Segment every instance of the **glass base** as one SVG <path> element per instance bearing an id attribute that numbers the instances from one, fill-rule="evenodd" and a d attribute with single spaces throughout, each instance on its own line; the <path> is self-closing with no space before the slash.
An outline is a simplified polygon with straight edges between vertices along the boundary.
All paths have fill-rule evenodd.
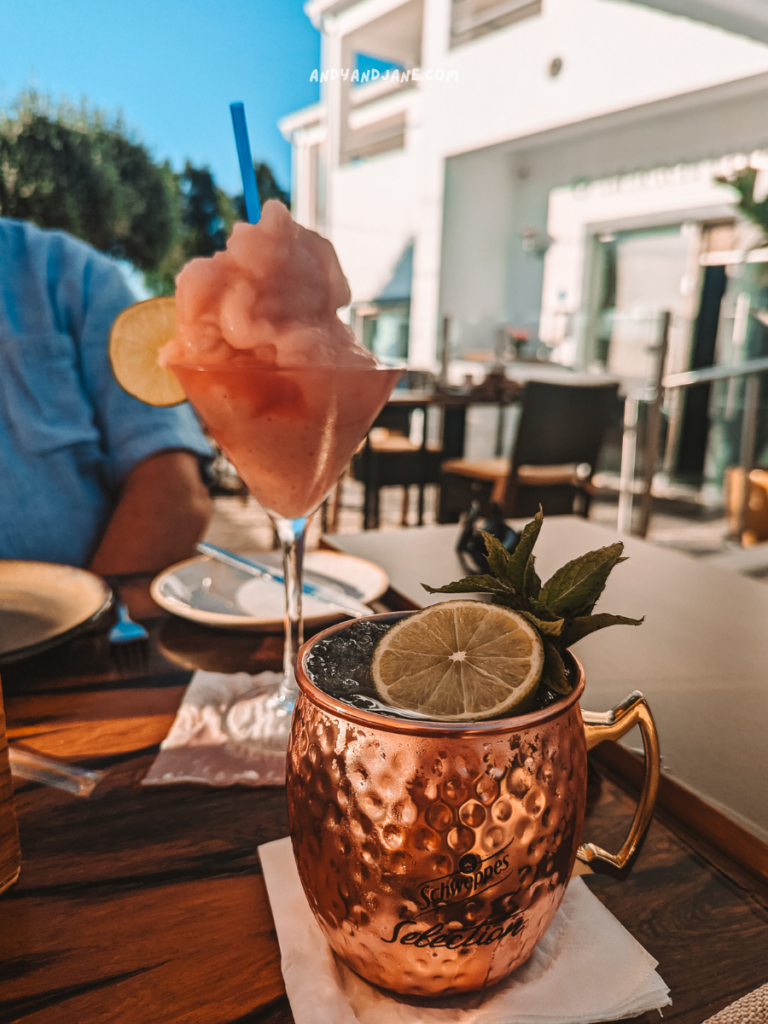
<path id="1" fill-rule="evenodd" d="M 295 698 L 287 699 L 280 694 L 281 685 L 263 686 L 257 691 L 240 697 L 232 703 L 225 713 L 223 723 L 226 733 L 236 742 L 246 747 L 251 751 L 261 751 L 285 755 L 287 747 Z"/>

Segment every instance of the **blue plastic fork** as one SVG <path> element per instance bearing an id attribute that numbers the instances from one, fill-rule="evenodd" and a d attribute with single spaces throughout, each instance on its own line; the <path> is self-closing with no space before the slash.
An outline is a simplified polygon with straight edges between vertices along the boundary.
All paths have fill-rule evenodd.
<path id="1" fill-rule="evenodd" d="M 116 607 L 119 621 L 110 629 L 108 637 L 111 644 L 120 644 L 148 639 L 149 635 L 146 629 L 131 619 L 125 604 L 117 600 Z"/>
<path id="2" fill-rule="evenodd" d="M 114 663 L 121 677 L 137 677 L 146 675 L 148 668 L 148 633 L 146 629 L 131 619 L 126 606 L 117 596 L 117 592 L 113 586 L 116 596 L 116 606 L 118 621 L 107 634 Z"/>

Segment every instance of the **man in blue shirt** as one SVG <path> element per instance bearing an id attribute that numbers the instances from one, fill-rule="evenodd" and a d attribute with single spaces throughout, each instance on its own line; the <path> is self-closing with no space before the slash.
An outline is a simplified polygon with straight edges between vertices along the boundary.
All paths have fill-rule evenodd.
<path id="1" fill-rule="evenodd" d="M 212 454 L 188 405 L 167 409 L 148 407 L 124 392 L 114 378 L 108 358 L 108 336 L 115 317 L 135 300 L 116 262 L 63 232 L 41 230 L 29 224 L 0 217 L 0 558 L 36 559 L 90 567 L 100 573 L 155 571 L 191 554 L 210 517 L 210 500 L 200 474 L 200 462 Z"/>

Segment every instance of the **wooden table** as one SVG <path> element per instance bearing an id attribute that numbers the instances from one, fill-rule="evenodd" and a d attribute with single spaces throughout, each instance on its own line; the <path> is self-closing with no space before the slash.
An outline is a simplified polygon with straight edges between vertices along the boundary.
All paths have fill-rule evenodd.
<path id="1" fill-rule="evenodd" d="M 521 397 L 522 392 L 510 379 L 499 391 L 477 389 L 441 391 L 394 389 L 382 413 L 392 409 L 411 413 L 418 410 L 422 413 L 423 421 L 420 446 L 405 450 L 408 454 L 417 456 L 417 471 L 415 483 L 418 488 L 417 522 L 422 526 L 424 510 L 424 489 L 429 480 L 428 424 L 427 419 L 429 408 L 437 408 L 441 411 L 440 442 L 442 460 L 464 456 L 466 433 L 466 412 L 471 405 L 492 405 L 498 408 L 495 454 L 501 456 L 504 430 L 504 417 L 506 408 Z M 378 526 L 378 491 L 380 485 L 375 474 L 375 451 L 371 451 L 371 440 L 368 436 L 362 456 L 361 476 L 365 487 L 364 506 L 364 530 Z"/>
<path id="2" fill-rule="evenodd" d="M 448 390 L 394 389 L 383 410 L 421 411 L 424 419 L 420 448 L 413 450 L 420 458 L 416 483 L 418 487 L 418 525 L 423 525 L 424 487 L 428 481 L 427 418 L 428 408 L 439 408 L 442 419 L 440 434 L 443 460 L 463 457 L 465 453 L 466 415 L 469 406 L 489 405 L 497 407 L 496 434 L 493 455 L 498 457 L 503 455 L 506 409 L 522 399 L 525 384 L 531 381 L 580 385 L 595 383 L 595 375 L 576 372 L 552 363 L 528 363 L 513 361 L 503 365 L 501 374 L 497 375 L 498 366 L 489 363 L 487 377 L 480 385 L 465 388 L 453 387 Z M 370 454 L 370 440 L 368 438 L 361 475 L 365 488 L 364 513 L 364 530 L 378 525 L 377 507 L 378 487 Z M 613 374 L 601 374 L 604 382 L 619 380 Z"/>
<path id="3" fill-rule="evenodd" d="M 90 636 L 2 672 L 11 741 L 107 771 L 106 777 L 88 801 L 28 783 L 17 788 L 17 802 L 23 858 L 20 882 L 0 899 L 0 1024 L 166 1024 L 283 1024 L 293 1019 L 282 985 L 278 949 L 256 850 L 258 845 L 288 834 L 284 790 L 185 786 L 141 788 L 140 783 L 167 732 L 193 667 L 237 671 L 279 667 L 281 638 L 216 632 L 164 617 L 148 606 L 145 620 L 152 634 L 147 668 L 127 677 L 117 673 L 104 638 Z M 632 873 L 624 880 L 598 875 L 587 878 L 589 886 L 657 959 L 675 1000 L 664 1021 L 695 1024 L 768 979 L 768 886 L 663 814 L 654 822 Z M 618 846 L 633 810 L 632 798 L 602 769 L 592 775 L 586 835 L 611 849 Z M 637 1018 L 640 1024 L 657 1024 L 657 1013 Z M 429 576 L 442 575 L 446 566 L 434 565 Z"/>

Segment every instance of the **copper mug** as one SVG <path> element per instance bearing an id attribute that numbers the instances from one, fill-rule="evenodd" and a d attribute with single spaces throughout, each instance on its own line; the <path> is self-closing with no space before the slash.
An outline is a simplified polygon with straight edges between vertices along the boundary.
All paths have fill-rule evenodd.
<path id="1" fill-rule="evenodd" d="M 434 723 L 386 717 L 346 705 L 313 685 L 305 667 L 313 644 L 346 627 L 346 623 L 326 629 L 302 647 L 297 662 L 298 697 L 289 741 L 287 790 L 290 828 L 298 871 L 308 902 L 332 949 L 343 962 L 368 981 L 398 993 L 426 997 L 476 990 L 492 985 L 526 961 L 555 916 L 577 857 L 584 862 L 605 861 L 622 868 L 629 863 L 651 818 L 659 777 L 659 748 L 654 722 L 644 697 L 637 690 L 608 714 L 581 713 L 579 702 L 585 683 L 583 667 L 573 658 L 578 679 L 571 695 L 544 709 L 520 716 L 473 723 Z M 615 856 L 593 844 L 580 845 L 586 800 L 587 750 L 606 739 L 618 739 L 636 725 L 641 728 L 646 754 L 645 778 L 635 817 L 624 845 Z M 403 612 L 371 618 L 399 620 Z"/>

